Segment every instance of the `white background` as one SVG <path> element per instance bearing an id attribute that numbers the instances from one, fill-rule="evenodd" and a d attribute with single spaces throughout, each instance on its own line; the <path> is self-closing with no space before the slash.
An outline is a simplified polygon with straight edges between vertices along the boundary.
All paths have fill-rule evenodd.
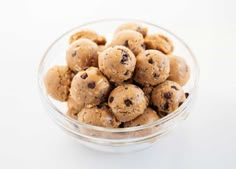
<path id="1" fill-rule="evenodd" d="M 217 0 L 191 1 L 187 0 L 173 1 L 168 0 L 156 1 L 147 0 L 143 1 L 130 1 L 126 0 L 106 1 L 102 0 L 96 1 L 86 0 L 82 1 L 76 0 L 57 1 L 41 0 L 37 1 L 29 0 L 0 0 L 0 107 L 0 169 L 7 169 L 19 168 L 24 169 L 50 169 L 55 168 L 60 169 L 64 168 L 73 169 L 77 168 L 86 169 L 120 168 L 125 169 L 132 168 L 141 169 L 145 168 L 204 169 L 212 168 L 217 169 L 236 169 L 236 163 L 236 58 L 236 6 L 234 0 Z M 40 60 L 45 50 L 53 40 L 70 28 L 85 22 L 110 17 L 143 19 L 160 25 L 175 33 L 189 44 L 199 61 L 201 72 L 198 96 L 194 110 L 188 119 L 173 132 L 149 149 L 140 152 L 125 154 L 110 154 L 92 151 L 80 146 L 76 141 L 59 130 L 48 117 L 41 105 L 36 84 L 37 68 Z"/>

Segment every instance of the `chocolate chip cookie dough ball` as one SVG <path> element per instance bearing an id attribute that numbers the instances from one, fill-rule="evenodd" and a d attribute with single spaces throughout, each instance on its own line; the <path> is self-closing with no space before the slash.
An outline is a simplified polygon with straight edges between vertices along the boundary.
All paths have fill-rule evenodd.
<path id="1" fill-rule="evenodd" d="M 132 120 L 124 123 L 124 127 L 131 127 L 143 125 L 151 123 L 159 119 L 160 119 L 160 118 L 154 110 L 148 107 L 143 114 Z"/>
<path id="2" fill-rule="evenodd" d="M 78 103 L 83 104 L 90 107 L 96 105 L 100 104 L 108 94 L 110 85 L 108 81 L 97 68 L 93 67 L 91 67 L 87 69 L 88 70 L 78 72 L 73 79 L 71 85 L 70 92 L 72 99 Z"/>
<path id="3" fill-rule="evenodd" d="M 112 82 L 118 83 L 119 84 L 124 81 L 130 78 L 133 74 L 134 68 L 135 70 L 136 59 L 133 53 L 127 48 L 123 46 L 114 46 L 116 47 L 112 47 L 108 48 L 101 53 L 99 55 L 99 59 L 98 64 L 99 62 L 99 68 L 106 76 Z"/>
<path id="4" fill-rule="evenodd" d="M 96 43 L 98 45 L 105 45 L 106 43 L 106 38 L 103 36 L 98 35 L 95 31 L 87 29 L 83 30 L 82 30 L 73 34 L 70 38 L 69 42 L 70 44 L 79 39 L 84 38 L 89 39 Z"/>
<path id="5" fill-rule="evenodd" d="M 155 34 L 150 34 L 152 35 L 147 35 L 144 40 L 146 48 L 147 49 L 155 49 L 160 51 L 164 53 L 165 54 L 169 54 L 173 52 L 174 48 L 171 40 L 164 36 L 165 35 Z"/>
<path id="6" fill-rule="evenodd" d="M 143 46 L 144 42 L 142 34 L 141 34 L 138 32 L 131 30 L 123 30 L 114 35 L 114 37 L 110 45 L 108 46 L 112 46 L 121 45 L 127 47 L 136 55 L 137 55 L 144 50 Z"/>
<path id="7" fill-rule="evenodd" d="M 121 31 L 126 30 L 131 30 L 141 33 L 143 36 L 144 37 L 146 36 L 148 29 L 146 27 L 139 25 L 135 23 L 125 23 L 121 25 L 116 29 L 116 30 L 115 34 Z"/>
<path id="8" fill-rule="evenodd" d="M 120 124 L 121 122 L 118 121 L 112 113 L 110 109 L 104 105 L 100 106 L 95 106 L 90 108 L 86 107 L 85 107 L 79 112 L 78 117 L 78 121 L 88 124 L 102 127 L 113 128 L 117 128 Z"/>
<path id="9" fill-rule="evenodd" d="M 175 82 L 167 80 L 153 89 L 152 94 L 152 102 L 154 106 L 157 106 L 158 110 L 163 112 L 170 113 L 177 109 L 185 100 L 186 99 L 185 94 L 183 90 L 179 84 Z"/>
<path id="10" fill-rule="evenodd" d="M 45 86 L 46 89 L 48 94 L 55 99 L 59 101 L 65 101 L 68 99 L 69 91 L 70 86 L 72 78 L 73 78 L 74 74 L 67 66 L 55 66 L 51 68 L 50 68 L 47 73 L 44 80 Z"/>
<path id="11" fill-rule="evenodd" d="M 73 42 L 69 47 L 67 51 L 67 56 L 66 58 L 69 68 L 76 72 L 82 70 L 87 67 L 92 66 L 98 67 L 98 48 L 97 44 L 92 41 L 88 39 L 80 39 L 78 40 Z"/>
<path id="12" fill-rule="evenodd" d="M 168 78 L 170 69 L 169 61 L 168 57 L 161 52 L 156 50 L 146 50 L 138 55 L 136 58 L 136 65 L 134 77 L 134 80 L 138 83 L 144 86 L 147 85 L 156 85 L 164 81 Z"/>
<path id="13" fill-rule="evenodd" d="M 182 86 L 186 84 L 190 77 L 190 71 L 189 67 L 186 62 L 184 58 L 176 56 L 170 55 L 171 56 L 167 56 L 169 57 L 170 65 L 170 74 L 168 78 L 168 80 L 174 81 L 181 85 Z"/>
<path id="14" fill-rule="evenodd" d="M 112 110 L 112 111 L 116 117 L 119 121 L 124 122 L 132 120 L 138 116 L 144 113 L 145 110 L 148 104 L 148 102 L 142 90 L 138 87 L 134 85 L 130 84 L 127 84 L 116 87 L 111 93 L 108 99 L 108 104 Z"/>

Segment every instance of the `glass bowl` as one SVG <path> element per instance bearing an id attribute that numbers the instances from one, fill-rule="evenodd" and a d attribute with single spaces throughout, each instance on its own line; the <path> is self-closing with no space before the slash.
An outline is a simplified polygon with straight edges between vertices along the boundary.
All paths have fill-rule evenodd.
<path id="1" fill-rule="evenodd" d="M 76 138 L 81 144 L 93 149 L 108 152 L 129 152 L 143 149 L 148 147 L 172 130 L 180 122 L 186 118 L 190 112 L 191 106 L 194 100 L 199 76 L 199 68 L 195 57 L 188 46 L 179 38 L 168 30 L 154 24 L 139 20 L 119 19 L 106 19 L 104 20 L 100 20 L 88 23 L 75 27 L 62 35 L 51 44 L 45 53 L 39 65 L 38 78 L 39 91 L 42 99 L 43 105 L 50 116 L 55 123 L 68 134 Z M 183 87 L 185 91 L 189 93 L 189 96 L 183 104 L 176 110 L 172 113 L 164 117 L 159 120 L 149 124 L 135 127 L 114 129 L 94 126 L 82 123 L 71 118 L 65 114 L 66 110 L 66 103 L 59 102 L 51 98 L 46 92 L 44 84 L 44 76 L 49 68 L 55 65 L 66 65 L 65 57 L 66 55 L 66 50 L 68 47 L 68 40 L 71 35 L 79 30 L 86 28 L 94 30 L 100 34 L 106 36 L 109 43 L 116 28 L 124 22 L 134 22 L 148 27 L 148 33 L 160 33 L 165 35 L 171 39 L 175 47 L 174 54 L 184 57 L 189 65 L 191 70 L 191 77 L 187 84 Z"/>

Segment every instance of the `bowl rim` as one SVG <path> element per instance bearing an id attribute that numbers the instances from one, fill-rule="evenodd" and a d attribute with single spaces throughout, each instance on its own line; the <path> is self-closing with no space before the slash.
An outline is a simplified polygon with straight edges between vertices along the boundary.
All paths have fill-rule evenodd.
<path id="1" fill-rule="evenodd" d="M 178 116 L 181 115 L 182 110 L 186 108 L 188 104 L 192 99 L 197 87 L 199 80 L 199 76 L 200 72 L 198 63 L 196 58 L 189 46 L 180 38 L 176 35 L 167 29 L 155 24 L 151 23 L 151 22 L 138 19 L 120 18 L 106 18 L 108 19 L 103 19 L 95 20 L 81 24 L 72 28 L 64 33 L 51 43 L 44 54 L 42 58 L 38 67 L 37 78 L 38 86 L 40 94 L 49 106 L 63 118 L 72 123 L 79 126 L 99 131 L 117 133 L 129 132 L 138 131 L 151 128 L 165 123 L 166 122 L 173 119 Z M 131 22 L 149 25 L 157 28 L 162 30 L 166 32 L 178 40 L 187 50 L 191 56 L 194 64 L 195 69 L 190 71 L 194 71 L 195 76 L 194 77 L 194 82 L 193 86 L 190 90 L 189 92 L 189 96 L 181 106 L 171 113 L 160 119 L 151 123 L 139 126 L 124 128 L 107 128 L 98 126 L 94 126 L 89 124 L 82 123 L 68 116 L 57 108 L 50 100 L 48 96 L 49 95 L 44 94 L 43 90 L 44 92 L 43 86 L 41 82 L 41 76 L 43 69 L 44 62 L 49 52 L 57 42 L 63 38 L 65 36 L 80 28 L 93 24 L 105 22 L 115 22 L 113 21 Z"/>

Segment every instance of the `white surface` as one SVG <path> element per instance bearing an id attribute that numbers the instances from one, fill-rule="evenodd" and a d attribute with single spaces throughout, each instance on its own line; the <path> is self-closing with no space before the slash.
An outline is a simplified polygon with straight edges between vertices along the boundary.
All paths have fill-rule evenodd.
<path id="1" fill-rule="evenodd" d="M 7 169 L 19 168 L 25 169 L 40 168 L 49 169 L 76 168 L 89 169 L 120 168 L 124 169 L 132 168 L 141 169 L 145 168 L 206 169 L 212 168 L 217 169 L 223 168 L 236 169 L 236 112 L 235 108 L 236 102 L 236 55 L 236 47 L 235 43 L 236 35 L 236 23 L 235 0 L 190 1 L 186 0 L 176 1 L 163 0 L 158 2 L 145 0 L 139 2 L 127 1 L 93 1 L 89 0 L 81 1 L 76 0 L 58 1 L 34 1 L 30 0 L 12 1 L 6 1 L 0 0 L 0 75 L 1 79 L 0 90 L 1 115 L 0 120 L 0 169 Z M 37 67 L 41 57 L 48 45 L 62 33 L 74 26 L 92 20 L 107 17 L 127 17 L 147 20 L 163 26 L 175 33 L 188 43 L 193 50 L 199 61 L 201 70 L 198 99 L 195 107 L 189 118 L 172 133 L 149 149 L 140 152 L 127 154 L 108 154 L 92 151 L 82 147 L 74 140 L 60 131 L 51 121 L 41 106 L 36 84 Z"/>

